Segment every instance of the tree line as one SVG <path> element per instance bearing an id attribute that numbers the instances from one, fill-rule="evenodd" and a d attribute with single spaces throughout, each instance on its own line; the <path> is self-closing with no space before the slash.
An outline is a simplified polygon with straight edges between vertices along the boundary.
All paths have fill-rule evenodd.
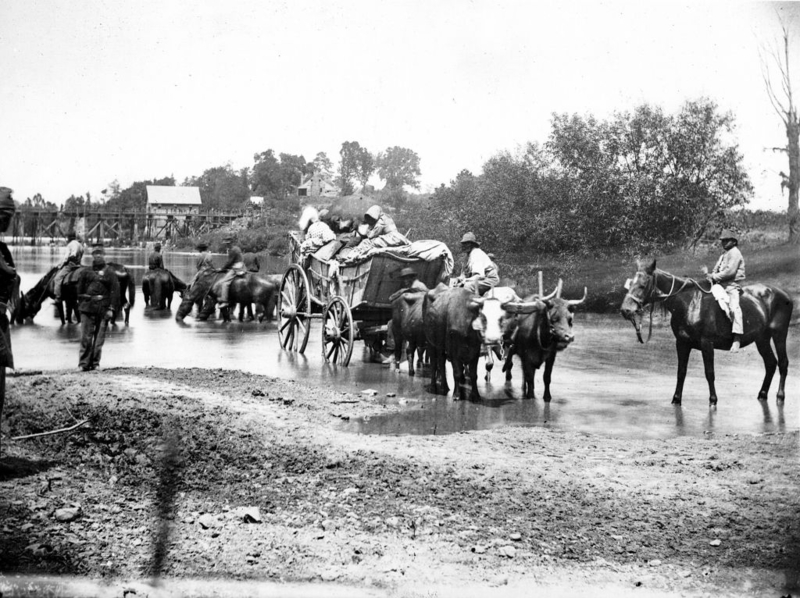
<path id="1" fill-rule="evenodd" d="M 255 154 L 252 166 L 236 169 L 230 164 L 208 168 L 201 175 L 187 177 L 180 185 L 199 187 L 203 208 L 231 212 L 248 208 L 251 196 L 263 197 L 270 206 L 297 195 L 297 188 L 309 174 L 319 173 L 339 187 L 342 195 L 350 195 L 358 188 L 364 188 L 371 177 L 377 175 L 388 189 L 419 188 L 420 158 L 412 149 L 394 146 L 374 155 L 356 141 L 346 141 L 341 146 L 339 163 L 335 166 L 325 152 L 319 152 L 312 161 L 307 161 L 304 156 L 276 152 L 271 149 Z M 144 210 L 146 206 L 146 185 L 176 186 L 177 182 L 173 176 L 157 179 L 138 181 L 123 189 L 117 181 L 110 183 L 99 198 L 92 198 L 91 193 L 67 198 L 64 204 L 64 211 L 79 211 L 90 206 L 100 206 L 112 210 Z M 46 201 L 39 193 L 22 203 L 22 207 L 35 208 L 57 208 L 55 203 Z"/>
<path id="2" fill-rule="evenodd" d="M 489 159 L 478 176 L 464 169 L 449 185 L 440 185 L 425 206 L 409 215 L 409 224 L 420 235 L 456 243 L 465 230 L 475 230 L 492 249 L 503 252 L 536 252 L 589 251 L 608 247 L 650 249 L 660 244 L 693 243 L 725 226 L 750 199 L 753 189 L 735 139 L 735 122 L 732 113 L 723 113 L 712 100 L 687 101 L 674 115 L 645 103 L 630 111 L 617 113 L 605 120 L 574 114 L 552 114 L 550 134 L 544 144 L 531 143 L 516 153 L 502 152 Z"/>

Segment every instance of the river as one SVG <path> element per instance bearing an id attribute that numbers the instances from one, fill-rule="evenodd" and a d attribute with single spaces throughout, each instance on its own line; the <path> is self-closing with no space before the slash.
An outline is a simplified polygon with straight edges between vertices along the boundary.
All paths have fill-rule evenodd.
<path id="1" fill-rule="evenodd" d="M 370 362 L 356 350 L 349 367 L 342 368 L 323 363 L 318 322 L 313 325 L 305 355 L 290 354 L 280 349 L 275 323 L 199 322 L 188 316 L 182 325 L 173 320 L 179 298 L 176 294 L 171 312 L 145 313 L 140 281 L 146 269 L 146 250 L 108 249 L 106 259 L 122 263 L 134 273 L 138 293 L 128 326 L 119 324 L 109 330 L 100 367 L 223 368 L 299 380 L 343 392 L 360 393 L 371 388 L 378 392 L 375 401 L 402 405 L 400 413 L 340 424 L 341 428 L 356 433 L 399 434 L 438 434 L 515 425 L 529 425 L 630 438 L 671 438 L 684 435 L 725 434 L 757 434 L 797 430 L 800 426 L 800 398 L 796 381 L 800 364 L 800 333 L 795 326 L 789 333 L 790 370 L 785 405 L 776 404 L 777 373 L 767 403 L 756 400 L 763 376 L 763 362 L 753 345 L 734 355 L 717 351 L 715 362 L 719 405 L 710 409 L 700 353 L 692 353 L 681 407 L 671 405 L 677 363 L 672 332 L 664 322 L 657 322 L 650 343 L 639 345 L 631 325 L 618 316 L 577 313 L 575 319 L 576 340 L 556 361 L 551 388 L 554 400 L 548 405 L 541 400 L 543 386 L 541 370 L 536 374 L 536 400 L 521 400 L 521 371 L 516 363 L 511 384 L 507 386 L 498 366 L 489 384 L 480 379 L 481 403 L 460 402 L 426 393 L 426 379 L 409 377 L 403 367 L 399 373 Z M 76 324 L 62 326 L 47 303 L 34 321 L 11 329 L 16 363 L 20 370 L 77 370 L 80 329 Z M 26 291 L 59 260 L 62 247 L 10 247 Z M 195 254 L 166 251 L 164 265 L 185 281 L 194 274 Z M 282 273 L 287 263 L 281 258 L 269 258 L 261 273 Z M 226 256 L 214 256 L 220 266 Z"/>

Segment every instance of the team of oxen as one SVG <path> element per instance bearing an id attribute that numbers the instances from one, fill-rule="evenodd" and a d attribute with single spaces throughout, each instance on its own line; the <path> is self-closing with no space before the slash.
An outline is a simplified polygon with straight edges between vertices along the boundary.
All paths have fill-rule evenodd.
<path id="1" fill-rule="evenodd" d="M 457 390 L 455 398 L 480 400 L 477 382 L 479 357 L 486 356 L 488 380 L 496 354 L 502 360 L 506 381 L 510 380 L 513 355 L 517 355 L 522 365 L 524 398 L 534 398 L 534 373 L 544 363 L 544 401 L 551 401 L 550 382 L 556 356 L 573 341 L 573 315 L 576 307 L 587 299 L 572 300 L 561 298 L 562 281 L 550 295 L 520 297 L 509 287 L 495 288 L 482 298 L 466 288 L 443 285 L 427 291 L 409 290 L 396 296 L 392 304 L 392 324 L 395 335 L 395 363 L 399 366 L 405 345 L 409 374 L 415 375 L 415 355 L 426 351 L 430 361 L 431 393 L 449 394 L 445 364 L 450 361 Z M 705 284 L 659 270 L 654 262 L 640 265 L 636 275 L 626 283 L 627 292 L 619 310 L 633 324 L 638 338 L 642 343 L 642 313 L 659 302 L 669 313 L 678 356 L 677 383 L 672 402 L 680 405 L 689 356 L 693 348 L 702 353 L 711 406 L 717 403 L 714 368 L 714 350 L 730 350 L 732 339 L 731 322 Z M 774 286 L 755 284 L 744 287 L 741 302 L 745 325 L 741 346 L 755 344 L 765 366 L 765 376 L 757 399 L 765 401 L 776 369 L 781 375 L 776 399 L 783 402 L 788 368 L 787 337 L 794 304 L 786 292 Z M 224 273 L 211 269 L 199 274 L 189 286 L 166 270 L 158 269 L 146 272 L 141 283 L 147 310 L 169 309 L 175 292 L 183 298 L 175 316 L 179 322 L 196 307 L 198 320 L 207 319 L 214 311 L 220 291 L 219 282 Z M 234 278 L 229 291 L 229 306 L 239 306 L 239 320 L 274 318 L 281 276 L 248 272 Z M 35 317 L 46 299 L 54 299 L 53 282 L 57 269 L 53 268 L 12 306 L 11 320 L 17 323 Z M 65 277 L 57 307 L 62 324 L 79 319 L 77 290 L 80 267 Z M 123 314 L 126 325 L 135 302 L 135 284 L 131 272 L 123 265 L 111 262 L 120 283 L 120 298 L 116 313 Z M 231 315 L 227 309 L 221 309 L 222 319 L 229 322 Z"/>
<path id="2" fill-rule="evenodd" d="M 586 288 L 582 300 L 561 299 L 562 281 L 548 296 L 532 295 L 522 299 L 509 287 L 494 288 L 482 297 L 463 287 L 452 287 L 442 284 L 429 291 L 411 290 L 395 298 L 392 304 L 392 326 L 396 336 L 394 363 L 399 366 L 405 344 L 409 375 L 415 375 L 414 361 L 425 348 L 431 363 L 431 393 L 448 394 L 450 390 L 447 381 L 446 362 L 450 362 L 457 391 L 454 396 L 460 399 L 480 400 L 478 385 L 478 362 L 482 355 L 486 357 L 487 379 L 490 375 L 495 355 L 504 360 L 503 369 L 507 381 L 511 380 L 512 357 L 516 354 L 521 362 L 523 374 L 523 397 L 534 398 L 534 373 L 544 363 L 544 401 L 551 401 L 550 385 L 552 369 L 558 352 L 568 347 L 574 337 L 572 329 L 574 311 L 586 298 Z"/>

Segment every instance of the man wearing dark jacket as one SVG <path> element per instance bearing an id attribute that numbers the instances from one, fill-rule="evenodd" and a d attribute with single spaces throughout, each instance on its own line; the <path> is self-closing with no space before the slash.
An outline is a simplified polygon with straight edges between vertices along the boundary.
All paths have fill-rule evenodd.
<path id="1" fill-rule="evenodd" d="M 242 251 L 238 246 L 234 244 L 234 238 L 229 236 L 223 239 L 226 246 L 228 259 L 222 270 L 226 273 L 219 282 L 220 290 L 218 305 L 221 309 L 228 307 L 228 299 L 230 284 L 237 275 L 245 271 Z"/>
<path id="2" fill-rule="evenodd" d="M 116 273 L 106 265 L 103 247 L 97 247 L 92 250 L 92 267 L 83 271 L 78 282 L 78 295 L 82 334 L 79 359 L 79 366 L 83 372 L 98 368 L 109 320 L 113 317 L 120 298 L 120 288 Z"/>

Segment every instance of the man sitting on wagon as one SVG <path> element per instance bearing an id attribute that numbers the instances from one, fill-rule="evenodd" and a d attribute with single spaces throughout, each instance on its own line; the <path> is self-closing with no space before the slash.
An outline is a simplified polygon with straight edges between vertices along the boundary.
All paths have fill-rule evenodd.
<path id="1" fill-rule="evenodd" d="M 374 204 L 364 215 L 364 222 L 355 233 L 348 245 L 348 249 L 353 247 L 352 251 L 343 250 L 341 257 L 351 262 L 367 255 L 369 251 L 375 248 L 381 248 L 401 246 L 410 244 L 409 240 L 399 232 L 392 218 L 385 214 L 380 206 Z"/>

